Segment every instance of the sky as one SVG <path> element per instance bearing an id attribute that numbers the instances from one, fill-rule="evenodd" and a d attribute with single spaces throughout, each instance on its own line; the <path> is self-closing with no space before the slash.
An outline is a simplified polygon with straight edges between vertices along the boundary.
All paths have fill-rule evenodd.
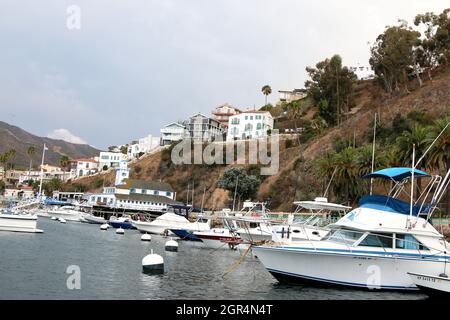
<path id="1" fill-rule="evenodd" d="M 387 25 L 395 25 L 400 18 L 411 22 L 416 14 L 432 11 L 437 13 L 450 6 L 447 1 L 439 0 L 321 0 L 315 1 L 285 0 L 126 0 L 42 1 L 0 0 L 0 120 L 16 125 L 36 135 L 63 139 L 77 143 L 87 143 L 100 149 L 127 143 L 150 134 L 158 137 L 160 128 L 169 123 L 185 119 L 198 112 L 209 115 L 214 108 L 225 103 L 244 109 L 263 106 L 265 100 L 260 88 L 267 83 L 273 89 L 268 101 L 275 104 L 278 99 L 278 90 L 302 88 L 307 77 L 305 68 L 335 54 L 342 55 L 344 64 L 369 66 L 370 45 Z"/>

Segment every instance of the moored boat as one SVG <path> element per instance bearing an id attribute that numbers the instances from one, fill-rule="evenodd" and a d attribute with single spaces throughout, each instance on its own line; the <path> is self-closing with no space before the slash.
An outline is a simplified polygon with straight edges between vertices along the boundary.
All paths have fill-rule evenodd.
<path id="1" fill-rule="evenodd" d="M 37 228 L 37 224 L 38 218 L 36 215 L 26 214 L 20 211 L 19 212 L 15 212 L 11 210 L 5 210 L 0 213 L 0 231 L 26 232 L 27 233 L 41 233 L 44 231 Z"/>

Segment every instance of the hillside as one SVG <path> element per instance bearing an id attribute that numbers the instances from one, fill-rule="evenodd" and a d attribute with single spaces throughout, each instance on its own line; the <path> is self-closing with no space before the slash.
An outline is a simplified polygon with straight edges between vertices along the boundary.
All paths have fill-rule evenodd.
<path id="1" fill-rule="evenodd" d="M 365 135 L 371 130 L 375 111 L 379 113 L 381 125 L 389 125 L 396 114 L 405 115 L 414 110 L 422 110 L 433 118 L 437 117 L 450 110 L 450 71 L 440 71 L 433 76 L 433 81 L 425 82 L 423 86 L 417 89 L 411 82 L 411 93 L 392 96 L 387 95 L 374 81 L 365 81 L 357 85 L 357 92 L 356 105 L 353 113 L 347 116 L 340 126 L 327 129 L 307 142 L 298 146 L 298 140 L 293 137 L 289 143 L 285 140 L 280 143 L 280 169 L 277 175 L 266 177 L 260 177 L 262 181 L 258 196 L 259 200 L 269 201 L 269 206 L 272 211 L 284 210 L 292 210 L 292 201 L 310 199 L 322 194 L 327 182 L 317 176 L 315 165 L 327 151 L 331 150 L 336 139 L 349 140 L 356 139 L 359 144 L 363 143 Z M 188 184 L 195 183 L 195 205 L 200 207 L 205 189 L 204 206 L 211 209 L 219 209 L 231 205 L 231 201 L 226 191 L 216 188 L 217 182 L 227 166 L 187 165 L 173 165 L 170 160 L 170 149 L 143 157 L 132 165 L 132 178 L 162 180 L 171 184 L 178 193 L 178 200 L 182 201 L 186 199 Z M 77 180 L 75 184 L 83 184 L 87 186 L 98 186 L 112 184 L 114 172 L 107 172 L 93 177 Z M 311 111 L 303 117 L 311 119 Z"/>
<path id="2" fill-rule="evenodd" d="M 57 140 L 49 138 L 36 136 L 16 126 L 0 121 L 0 153 L 5 152 L 11 149 L 15 149 L 17 155 L 10 161 L 16 165 L 16 168 L 28 168 L 29 164 L 29 159 L 27 152 L 29 146 L 34 146 L 36 149 L 36 153 L 33 158 L 34 167 L 35 166 L 40 163 L 44 142 L 49 150 L 46 151 L 45 162 L 54 165 L 59 165 L 61 155 L 66 155 L 73 159 L 79 158 L 97 156 L 100 151 L 88 145 L 74 144 L 61 140 Z"/>

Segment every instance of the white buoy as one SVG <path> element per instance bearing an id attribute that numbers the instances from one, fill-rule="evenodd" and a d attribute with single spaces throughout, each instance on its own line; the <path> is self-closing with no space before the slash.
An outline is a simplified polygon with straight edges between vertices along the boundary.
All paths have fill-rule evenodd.
<path id="1" fill-rule="evenodd" d="M 54 216 L 53 217 L 52 215 L 51 220 L 58 220 L 58 218 Z"/>
<path id="2" fill-rule="evenodd" d="M 116 234 L 118 234 L 123 235 L 125 231 L 124 230 L 123 228 L 119 228 L 116 230 Z"/>
<path id="3" fill-rule="evenodd" d="M 151 274 L 157 274 L 164 273 L 164 262 L 163 258 L 159 255 L 153 253 L 153 250 L 151 250 L 151 254 L 150 254 L 146 256 L 142 259 L 142 269 L 144 273 Z"/>
<path id="4" fill-rule="evenodd" d="M 178 243 L 174 240 L 171 238 L 170 240 L 166 242 L 165 246 L 165 250 L 167 251 L 176 252 L 178 251 Z"/>
<path id="5" fill-rule="evenodd" d="M 62 223 L 66 223 L 66 220 L 63 218 L 59 218 L 59 222 Z"/>
<path id="6" fill-rule="evenodd" d="M 100 230 L 108 230 L 109 226 L 108 224 L 103 224 L 100 226 Z"/>
<path id="7" fill-rule="evenodd" d="M 151 241 L 151 235 L 146 233 L 141 236 L 141 241 Z"/>

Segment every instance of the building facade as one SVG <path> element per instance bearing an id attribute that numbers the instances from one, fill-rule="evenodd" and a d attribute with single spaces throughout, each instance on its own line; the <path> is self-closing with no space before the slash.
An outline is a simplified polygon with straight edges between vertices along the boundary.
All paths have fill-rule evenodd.
<path id="1" fill-rule="evenodd" d="M 279 95 L 279 100 L 282 102 L 290 103 L 304 98 L 307 96 L 307 91 L 304 89 L 295 89 L 291 91 L 283 90 L 278 91 Z"/>
<path id="2" fill-rule="evenodd" d="M 218 121 L 214 119 L 208 117 L 200 113 L 198 113 L 188 119 L 186 127 L 186 137 L 194 140 L 195 141 L 211 141 L 215 140 L 218 136 L 222 136 L 226 131 L 223 125 Z"/>
<path id="3" fill-rule="evenodd" d="M 264 111 L 247 111 L 237 115 L 231 116 L 229 120 L 227 139 L 227 141 L 239 140 L 254 139 L 266 137 L 268 134 L 268 130 L 273 130 L 274 121 L 272 116 L 270 112 Z"/>
<path id="4" fill-rule="evenodd" d="M 136 210 L 162 212 L 167 211 L 169 205 L 180 204 L 175 201 L 176 194 L 172 187 L 166 183 L 151 181 L 147 181 L 130 179 L 126 179 L 122 185 L 118 185 L 114 187 L 106 187 L 102 194 L 92 194 L 89 198 L 88 203 L 92 205 L 101 205 L 113 208 Z"/>
<path id="5" fill-rule="evenodd" d="M 126 160 L 127 156 L 128 155 L 118 152 L 100 152 L 99 159 L 99 165 L 98 163 L 99 170 L 104 170 L 102 169 L 106 166 L 107 168 L 120 166 L 119 165 L 120 161 L 125 160 Z"/>
<path id="6" fill-rule="evenodd" d="M 90 158 L 84 158 L 80 159 L 74 160 L 71 163 L 72 167 L 71 171 L 74 176 L 79 177 L 90 175 L 91 175 L 98 172 L 99 168 L 99 163 L 97 160 Z"/>
<path id="7" fill-rule="evenodd" d="M 161 140 L 160 144 L 163 146 L 172 144 L 174 142 L 182 140 L 185 136 L 186 128 L 185 126 L 179 123 L 174 122 L 174 123 L 169 124 L 160 130 L 161 136 Z"/>
<path id="8" fill-rule="evenodd" d="M 225 104 L 218 107 L 212 112 L 213 116 L 214 119 L 221 123 L 222 126 L 227 127 L 228 127 L 229 117 L 238 114 L 242 111 L 228 104 Z"/>
<path id="9" fill-rule="evenodd" d="M 132 144 L 128 146 L 127 157 L 129 159 L 133 159 L 137 158 L 141 155 L 149 152 L 154 150 L 160 146 L 160 139 L 161 138 L 150 135 L 146 137 L 139 139 L 137 143 Z"/>

